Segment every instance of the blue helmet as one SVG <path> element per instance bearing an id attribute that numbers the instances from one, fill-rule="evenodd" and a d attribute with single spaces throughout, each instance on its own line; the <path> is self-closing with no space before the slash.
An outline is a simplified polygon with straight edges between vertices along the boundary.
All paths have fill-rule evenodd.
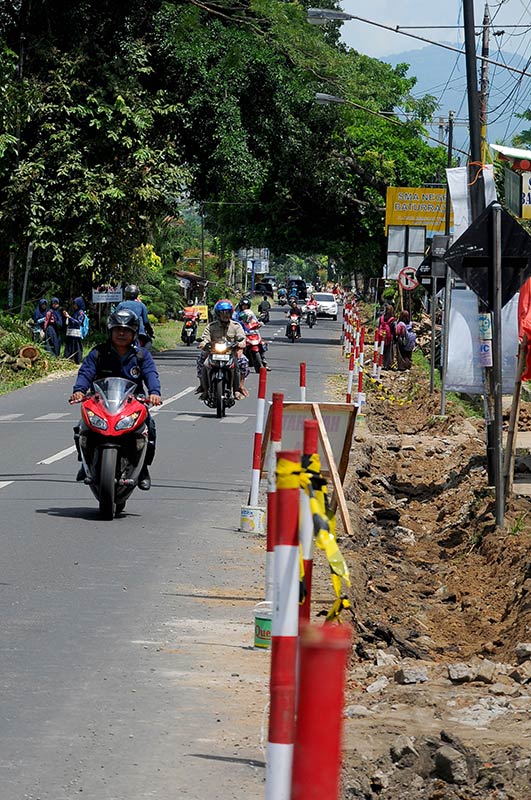
<path id="1" fill-rule="evenodd" d="M 214 307 L 214 314 L 216 318 L 220 318 L 219 317 L 220 312 L 225 311 L 230 312 L 231 316 L 234 310 L 234 307 L 231 301 L 227 299 L 222 299 L 217 301 Z"/>

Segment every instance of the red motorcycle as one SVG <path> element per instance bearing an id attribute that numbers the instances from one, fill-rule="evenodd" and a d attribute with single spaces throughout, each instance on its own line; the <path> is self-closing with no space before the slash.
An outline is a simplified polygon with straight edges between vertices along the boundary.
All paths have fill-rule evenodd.
<path id="1" fill-rule="evenodd" d="M 300 336 L 300 322 L 298 314 L 291 314 L 289 318 L 287 333 L 288 338 L 293 344 Z"/>
<path id="2" fill-rule="evenodd" d="M 86 481 L 99 503 L 100 513 L 103 519 L 110 520 L 124 510 L 126 502 L 137 484 L 145 460 L 148 437 L 146 398 L 135 394 L 138 385 L 124 378 L 111 377 L 94 382 L 94 392 L 82 399 L 81 422 L 79 430 L 79 440 L 80 452 L 87 477 Z"/>
<path id="3" fill-rule="evenodd" d="M 256 373 L 259 373 L 261 368 L 265 366 L 264 359 L 264 354 L 267 348 L 259 331 L 260 323 L 255 321 L 245 324 L 246 341 L 245 354 L 250 364 L 254 369 Z"/>

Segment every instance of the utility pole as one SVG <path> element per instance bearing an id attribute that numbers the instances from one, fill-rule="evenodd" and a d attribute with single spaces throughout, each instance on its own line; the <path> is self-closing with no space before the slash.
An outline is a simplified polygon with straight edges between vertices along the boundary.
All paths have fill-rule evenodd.
<path id="1" fill-rule="evenodd" d="M 468 171 L 469 177 L 471 212 L 471 223 L 475 220 L 485 208 L 485 201 L 483 172 L 481 168 L 481 141 L 479 111 L 479 96 L 477 78 L 477 66 L 475 48 L 475 29 L 473 0 L 463 0 L 463 12 L 466 64 L 469 122 L 470 144 L 470 158 Z"/>
<path id="2" fill-rule="evenodd" d="M 201 232 L 201 274 L 203 281 L 205 278 L 205 254 L 204 231 L 204 205 L 201 201 L 200 208 Z"/>
<path id="3" fill-rule="evenodd" d="M 482 45 L 482 56 L 480 86 L 480 126 L 481 148 L 481 160 L 484 165 L 487 161 L 487 114 L 488 92 L 488 69 L 490 22 L 490 16 L 488 4 L 486 2 L 484 13 L 483 22 Z"/>

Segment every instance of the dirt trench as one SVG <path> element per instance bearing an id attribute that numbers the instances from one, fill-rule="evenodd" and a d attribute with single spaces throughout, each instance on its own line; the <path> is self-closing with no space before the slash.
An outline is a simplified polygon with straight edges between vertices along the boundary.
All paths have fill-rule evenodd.
<path id="1" fill-rule="evenodd" d="M 352 572 L 352 594 L 356 633 L 347 686 L 342 798 L 372 800 L 531 800 L 531 651 L 516 645 L 531 642 L 531 502 L 524 498 L 509 500 L 503 530 L 495 526 L 493 491 L 487 485 L 484 420 L 464 416 L 457 405 L 448 401 L 446 417 L 439 417 L 440 394 L 429 394 L 429 377 L 417 365 L 409 372 L 384 371 L 381 386 L 369 383 L 365 417 L 358 420 L 345 489 L 355 532 L 353 541 L 342 538 L 341 545 Z M 531 424 L 531 406 L 524 403 L 522 418 L 524 426 Z"/>

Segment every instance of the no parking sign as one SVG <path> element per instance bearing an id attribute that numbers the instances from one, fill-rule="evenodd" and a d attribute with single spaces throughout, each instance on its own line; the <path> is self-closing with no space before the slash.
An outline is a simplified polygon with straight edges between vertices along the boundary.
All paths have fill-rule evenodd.
<path id="1" fill-rule="evenodd" d="M 401 269 L 398 275 L 398 282 L 402 289 L 407 291 L 411 291 L 418 287 L 419 283 L 416 276 L 416 268 L 407 266 Z"/>

